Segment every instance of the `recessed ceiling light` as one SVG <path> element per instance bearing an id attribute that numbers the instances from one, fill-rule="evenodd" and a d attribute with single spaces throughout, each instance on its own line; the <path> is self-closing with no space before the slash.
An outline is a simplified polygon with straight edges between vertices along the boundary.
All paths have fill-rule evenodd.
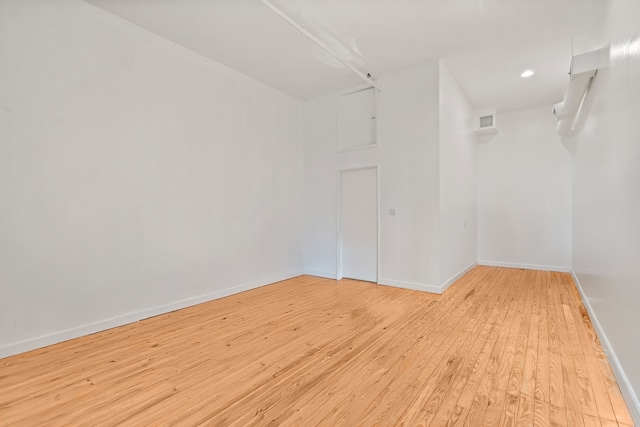
<path id="1" fill-rule="evenodd" d="M 530 70 L 525 70 L 521 75 L 521 77 L 525 78 L 530 77 L 534 74 L 534 71 Z"/>

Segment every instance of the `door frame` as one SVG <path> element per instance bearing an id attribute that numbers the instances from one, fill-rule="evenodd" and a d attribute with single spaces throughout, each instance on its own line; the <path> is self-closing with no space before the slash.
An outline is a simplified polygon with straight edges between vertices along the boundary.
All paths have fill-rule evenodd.
<path id="1" fill-rule="evenodd" d="M 376 222 L 377 226 L 376 247 L 376 283 L 378 283 L 380 275 L 380 169 L 379 164 L 372 164 L 363 166 L 346 168 L 340 168 L 337 172 L 336 225 L 337 256 L 336 271 L 336 279 L 340 281 L 343 277 L 342 254 L 342 241 L 341 218 L 342 179 L 342 174 L 346 172 L 351 172 L 370 169 L 374 169 L 376 173 Z"/>

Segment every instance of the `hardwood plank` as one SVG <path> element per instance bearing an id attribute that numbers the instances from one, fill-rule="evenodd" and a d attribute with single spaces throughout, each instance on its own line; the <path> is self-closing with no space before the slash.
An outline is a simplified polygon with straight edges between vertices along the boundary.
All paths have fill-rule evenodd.
<path id="1" fill-rule="evenodd" d="M 447 420 L 453 419 L 459 407 L 464 407 L 458 403 L 464 389 L 468 385 L 472 377 L 478 377 L 485 367 L 488 362 L 488 357 L 495 344 L 499 330 L 498 325 L 502 325 L 511 306 L 512 298 L 515 287 L 513 287 L 508 290 L 497 304 L 496 316 L 490 317 L 485 324 L 485 326 L 476 339 L 476 343 L 470 352 L 466 354 L 467 363 L 462 365 L 453 382 L 442 401 L 430 422 L 435 425 L 443 425 L 447 423 Z"/>
<path id="2" fill-rule="evenodd" d="M 542 272 L 540 279 L 540 300 L 539 313 L 538 346 L 536 373 L 537 371 L 534 397 L 537 401 L 550 403 L 550 354 L 549 329 L 548 283 L 550 276 L 549 272 Z"/>
<path id="3" fill-rule="evenodd" d="M 505 401 L 507 396 L 506 391 L 499 388 L 493 388 L 489 396 L 488 405 L 483 417 L 481 427 L 494 427 L 499 425 L 505 408 Z"/>
<path id="4" fill-rule="evenodd" d="M 533 399 L 535 395 L 537 379 L 538 334 L 539 330 L 540 319 L 539 315 L 535 314 L 531 316 L 528 335 L 528 341 L 527 345 L 522 378 L 522 384 L 520 390 L 521 393 L 526 395 Z"/>
<path id="5" fill-rule="evenodd" d="M 582 305 L 571 307 L 575 323 L 582 348 L 585 361 L 585 364 L 592 388 L 599 417 L 611 420 L 615 420 L 616 418 L 602 373 L 595 354 L 592 349 L 588 336 L 584 326 L 584 317 L 587 316 L 586 311 Z"/>
<path id="6" fill-rule="evenodd" d="M 521 272 L 516 282 L 510 284 L 516 291 L 512 305 L 515 307 L 515 313 L 511 312 L 508 318 L 511 326 L 503 327 L 501 331 L 500 337 L 496 343 L 489 361 L 478 387 L 474 393 L 471 388 L 466 391 L 471 395 L 462 395 L 460 400 L 461 404 L 468 404 L 469 399 L 472 399 L 468 418 L 471 422 L 469 425 L 475 426 L 480 425 L 490 404 L 490 396 L 494 387 L 498 387 L 500 373 L 511 366 L 512 354 L 506 350 L 515 348 L 521 319 L 526 306 L 526 292 L 522 292 L 526 286 Z M 491 410 L 496 410 L 494 406 Z"/>
<path id="7" fill-rule="evenodd" d="M 570 308 L 567 304 L 563 304 L 563 308 L 574 359 L 574 364 L 579 393 L 579 398 L 583 413 L 598 417 L 598 413 L 593 392 L 584 357 L 577 333 L 575 323 Z"/>
<path id="8" fill-rule="evenodd" d="M 562 358 L 562 347 L 560 343 L 560 334 L 559 330 L 560 326 L 559 318 L 560 314 L 560 309 L 557 303 L 557 298 L 555 298 L 555 287 L 558 286 L 557 279 L 557 273 L 551 273 L 547 284 L 548 314 L 549 348 L 549 400 L 551 408 L 556 407 L 565 408 L 564 385 Z M 566 420 L 566 416 L 562 416 Z"/>
<path id="9" fill-rule="evenodd" d="M 562 407 L 555 406 L 551 403 L 549 406 L 549 421 L 551 426 L 556 427 L 560 427 L 567 426 L 567 420 L 566 409 Z"/>
<path id="10" fill-rule="evenodd" d="M 388 322 L 393 322 L 395 318 L 372 318 L 358 314 L 350 319 L 353 328 L 357 328 L 359 333 L 354 336 L 348 329 L 344 334 L 338 328 L 324 334 L 325 339 L 320 341 L 307 352 L 285 364 L 278 364 L 277 360 L 284 358 L 289 353 L 298 353 L 288 346 L 283 346 L 279 352 L 262 358 L 261 363 L 274 368 L 263 370 L 256 365 L 254 371 L 242 370 L 236 375 L 228 375 L 215 381 L 223 386 L 222 391 L 239 382 L 250 385 L 240 392 L 231 394 L 218 392 L 210 395 L 198 405 L 192 405 L 189 412 L 182 412 L 172 419 L 176 422 L 188 423 L 192 418 L 197 425 L 206 422 L 217 422 L 232 417 L 237 408 L 258 403 L 249 411 L 239 410 L 238 413 L 256 413 L 261 419 L 266 408 L 270 406 L 270 401 L 283 393 L 289 393 L 291 389 L 285 386 L 295 380 L 297 394 L 315 384 L 313 374 L 326 375 L 337 364 L 341 364 L 347 359 L 362 352 L 369 356 L 373 351 L 372 345 L 387 335 L 385 331 L 388 327 Z M 184 406 L 188 396 L 177 396 L 171 401 L 166 403 L 179 408 Z M 196 387 L 201 378 L 194 376 L 190 387 Z M 273 387 L 283 390 L 279 393 L 273 393 Z M 307 380 L 304 376 L 311 376 Z"/>
<path id="11" fill-rule="evenodd" d="M 399 343 L 403 351 L 396 351 L 392 345 L 383 345 L 383 354 L 374 359 L 354 378 L 352 373 L 339 371 L 332 374 L 339 377 L 335 381 L 328 379 L 328 387 L 321 393 L 327 400 L 321 405 L 331 407 L 339 402 L 347 411 L 334 411 L 327 416 L 334 421 L 324 419 L 323 423 L 340 423 L 352 418 L 360 419 L 362 414 L 375 415 L 367 410 L 367 405 L 380 399 L 375 397 L 388 388 L 389 380 L 400 381 L 407 373 L 406 368 L 414 365 L 419 358 L 430 358 L 428 348 L 437 349 L 441 348 L 438 342 L 451 334 L 454 325 L 467 317 L 461 314 L 470 306 L 468 304 L 448 305 L 445 300 L 429 317 L 435 316 L 443 320 L 437 324 L 427 324 L 424 317 L 411 322 L 410 335 L 400 337 Z M 325 414 L 313 410 L 318 402 L 316 396 L 309 402 L 309 396 L 303 396 L 292 404 L 281 400 L 273 407 L 269 408 L 269 414 L 280 412 L 276 419 L 279 423 L 286 421 L 287 414 L 282 414 L 282 408 L 295 408 L 295 414 L 289 414 L 297 419 L 294 424 L 306 423 L 313 424 L 321 421 Z M 392 369 L 382 369 L 377 361 L 381 359 L 387 360 Z M 394 360 L 393 355 L 386 355 L 391 349 L 399 359 Z M 450 299 L 450 304 L 457 304 L 456 299 Z M 423 339 L 425 337 L 434 337 L 435 341 Z M 366 393 L 366 399 L 359 393 Z M 389 401 L 396 401 L 393 397 Z"/>
<path id="12" fill-rule="evenodd" d="M 469 405 L 469 410 L 465 424 L 469 426 L 476 426 L 481 425 L 482 421 L 484 418 L 489 405 L 490 397 L 495 376 L 496 375 L 487 374 L 482 377 L 480 384 L 476 390 L 471 405 Z"/>
<path id="13" fill-rule="evenodd" d="M 467 420 L 469 409 L 458 405 L 457 404 L 452 412 L 450 418 L 446 420 L 447 421 L 443 425 L 451 427 L 458 426 L 463 426 L 468 425 Z"/>
<path id="14" fill-rule="evenodd" d="M 610 365 L 593 327 L 590 319 L 582 301 L 578 300 L 574 308 L 575 318 L 581 320 L 575 323 L 581 328 L 580 336 L 583 341 L 583 348 L 585 348 L 585 353 L 594 357 L 589 356 L 587 362 L 587 366 L 590 370 L 590 377 L 594 379 L 594 391 L 597 390 L 596 399 L 600 416 L 606 419 L 614 419 L 622 424 L 633 425 L 633 421 L 621 393 Z M 602 387 L 606 391 L 614 416 L 612 417 L 602 391 Z M 568 275 L 564 280 L 565 285 L 569 287 L 575 288 L 572 278 Z M 600 376 L 595 373 L 597 366 Z M 590 347 L 591 353 L 586 348 Z"/>
<path id="15" fill-rule="evenodd" d="M 420 357 L 424 360 L 419 360 L 412 369 L 406 370 L 404 374 L 392 380 L 395 387 L 388 387 L 374 399 L 364 411 L 369 419 L 382 423 L 394 424 L 399 418 L 407 416 L 403 414 L 407 406 L 411 405 L 415 395 L 406 393 L 394 396 L 392 392 L 393 388 L 397 387 L 401 389 L 418 390 L 426 383 L 436 383 L 429 379 L 437 375 L 438 368 L 448 353 L 452 351 L 451 343 L 458 341 L 474 323 L 482 309 L 486 306 L 486 298 L 482 298 L 473 303 L 470 297 L 480 289 L 488 284 L 486 274 L 471 291 L 466 291 L 461 307 L 467 309 L 468 315 L 460 321 L 454 316 L 455 322 L 448 323 L 445 318 L 444 324 L 449 326 L 441 331 L 439 338 L 445 340 L 446 345 L 429 346 L 432 348 L 426 348 Z M 358 419 L 355 411 L 349 411 L 351 415 L 342 418 L 347 422 L 354 422 Z M 322 423 L 330 423 L 339 418 L 325 418 Z M 353 393 L 352 398 L 358 395 Z M 428 340 L 425 345 L 429 344 Z"/>
<path id="16" fill-rule="evenodd" d="M 415 376 L 411 376 L 412 372 L 418 371 L 420 375 L 425 375 L 434 368 L 432 364 L 424 364 L 418 359 L 433 360 L 441 359 L 441 355 L 430 352 L 426 344 L 413 349 L 404 356 L 394 368 L 378 372 L 365 378 L 355 387 L 343 387 L 342 391 L 336 389 L 330 401 L 339 400 L 346 405 L 343 410 L 336 411 L 321 419 L 323 423 L 333 419 L 338 423 L 348 423 L 352 420 L 358 420 L 363 417 L 381 423 L 386 419 L 400 416 L 397 412 L 398 408 L 403 407 L 403 402 L 411 396 L 404 393 L 400 394 L 394 392 L 396 384 L 401 389 L 407 389 L 411 390 L 419 386 Z M 321 416 L 318 412 L 316 415 Z"/>
<path id="17" fill-rule="evenodd" d="M 563 406 L 567 411 L 567 421 L 570 417 L 569 412 L 581 414 L 582 408 L 579 394 L 578 381 L 575 374 L 576 370 L 574 365 L 573 348 L 570 343 L 568 329 L 566 323 L 562 301 L 563 295 L 566 301 L 566 296 L 561 286 L 561 274 L 557 273 L 552 275 L 553 284 L 550 295 L 554 300 L 555 313 L 557 324 L 559 353 L 561 365 L 562 379 L 563 389 L 562 393 L 563 397 Z M 551 402 L 552 404 L 559 405 L 559 402 Z"/>
<path id="18" fill-rule="evenodd" d="M 536 399 L 534 402 L 534 414 L 533 427 L 546 427 L 551 426 L 550 404 L 545 401 Z"/>
<path id="19" fill-rule="evenodd" d="M 29 425 L 236 425 L 459 425 L 474 426 L 523 425 L 546 426 L 633 425 L 607 360 L 573 284 L 568 274 L 477 266 L 441 296 L 351 280 L 339 281 L 303 276 L 9 358 L 0 359 L 0 426 Z"/>
<path id="20" fill-rule="evenodd" d="M 584 426 L 583 414 L 580 414 L 582 413 L 567 409 L 566 412 L 567 422 L 566 426 L 584 427 Z"/>
<path id="21" fill-rule="evenodd" d="M 525 368 L 525 360 L 527 347 L 529 340 L 529 333 L 531 330 L 531 320 L 537 310 L 538 299 L 536 289 L 536 283 L 532 281 L 529 281 L 527 303 L 529 310 L 525 311 L 524 315 L 522 319 L 517 342 L 513 352 L 513 360 L 506 384 L 506 394 L 505 407 L 500 420 L 500 426 L 506 426 L 516 425 L 520 403 L 521 390 Z M 528 272 L 527 275 L 531 277 L 536 272 Z"/>
<path id="22" fill-rule="evenodd" d="M 255 411 L 243 411 L 243 413 L 250 414 L 255 414 L 259 420 L 275 411 L 284 403 L 283 399 L 289 402 L 290 397 L 288 392 L 278 394 L 276 399 L 274 401 L 271 391 L 266 387 L 266 392 L 270 397 L 271 403 L 266 403 L 255 409 Z M 207 416 L 213 415 L 217 418 L 210 418 L 212 422 L 214 422 L 222 417 L 223 418 L 228 414 L 233 412 L 233 411 L 236 406 L 227 404 L 224 412 L 217 414 L 209 413 Z M 316 384 L 318 380 L 314 379 L 312 385 L 316 385 L 315 393 L 310 396 L 316 396 L 316 400 L 320 389 L 316 387 L 322 387 L 322 384 Z M 298 378 L 297 382 L 308 386 L 309 381 L 301 381 Z M 318 370 L 316 365 L 312 372 L 322 372 L 322 370 Z M 333 374 L 333 368 L 324 372 L 326 373 Z M 295 395 L 293 395 L 294 398 L 299 395 L 299 390 L 297 390 Z M 254 400 L 252 396 L 247 396 L 247 399 Z M 375 347 L 367 351 L 376 351 Z M 387 342 L 382 342 L 382 346 L 383 348 Z M 205 412 L 208 405 L 204 405 Z M 334 358 L 333 353 L 330 358 Z M 300 369 L 305 369 L 302 365 Z M 284 405 L 288 408 L 290 406 Z M 349 357 L 353 357 L 353 353 L 352 355 Z"/>
<path id="23" fill-rule="evenodd" d="M 516 424 L 518 426 L 533 426 L 534 418 L 534 401 L 533 397 L 527 394 L 523 393 L 519 396 L 518 405 Z"/>
<path id="24" fill-rule="evenodd" d="M 307 407 L 316 400 L 317 395 L 330 397 L 336 395 L 339 390 L 344 390 L 355 384 L 360 384 L 365 381 L 372 380 L 367 388 L 374 396 L 375 392 L 370 389 L 378 384 L 384 384 L 387 376 L 394 376 L 398 371 L 399 367 L 397 363 L 401 357 L 409 352 L 413 352 L 415 346 L 422 341 L 419 335 L 422 331 L 411 326 L 421 323 L 420 317 L 414 317 L 403 326 L 405 333 L 397 336 L 388 336 L 371 346 L 370 351 L 360 354 L 349 353 L 348 358 L 371 360 L 363 370 L 354 375 L 342 361 L 336 361 L 332 367 L 326 370 L 330 374 L 323 378 L 313 378 L 315 393 L 288 393 L 282 394 L 271 400 L 271 404 L 264 407 L 264 416 L 268 416 L 278 424 L 295 415 L 299 415 L 297 409 Z M 257 420 L 248 413 L 238 418 L 237 425 L 251 425 Z M 384 359 L 385 365 L 389 362 L 390 368 L 381 367 L 379 361 Z"/>
<path id="25" fill-rule="evenodd" d="M 468 323 L 464 333 L 454 344 L 451 349 L 442 360 L 435 372 L 435 378 L 426 383 L 403 416 L 410 425 L 429 425 L 438 408 L 441 404 L 446 393 L 463 364 L 465 357 L 471 350 L 486 321 L 487 316 L 496 316 L 498 307 L 493 303 L 497 295 L 492 294 L 493 298 L 489 299 L 481 312 Z"/>
<path id="26" fill-rule="evenodd" d="M 585 427 L 601 427 L 602 425 L 600 421 L 599 417 L 590 415 L 588 414 L 583 414 L 583 418 L 584 424 Z"/>
<path id="27" fill-rule="evenodd" d="M 505 403 L 504 407 L 500 421 L 498 425 L 501 427 L 512 426 L 516 426 L 517 421 L 518 417 L 518 411 L 519 407 L 520 395 L 512 395 L 507 392 L 505 396 Z"/>

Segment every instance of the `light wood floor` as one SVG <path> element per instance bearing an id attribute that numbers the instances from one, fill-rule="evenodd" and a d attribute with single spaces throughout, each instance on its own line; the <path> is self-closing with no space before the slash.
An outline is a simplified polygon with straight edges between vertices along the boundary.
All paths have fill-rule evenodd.
<path id="1" fill-rule="evenodd" d="M 339 282 L 304 276 L 21 355 L 0 360 L 0 426 L 75 425 L 319 425 L 442 426 L 446 425 L 493 426 L 509 425 L 628 426 L 633 424 L 607 361 L 569 274 L 478 266 L 441 296 L 349 280 Z"/>

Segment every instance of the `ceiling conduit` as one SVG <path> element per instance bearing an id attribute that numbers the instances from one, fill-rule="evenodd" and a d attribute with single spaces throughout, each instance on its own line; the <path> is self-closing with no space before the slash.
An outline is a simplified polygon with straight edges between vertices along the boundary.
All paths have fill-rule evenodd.
<path id="1" fill-rule="evenodd" d="M 304 26 L 299 24 L 267 0 L 258 0 L 273 12 L 299 31 L 303 35 L 320 47 L 326 52 L 347 67 L 363 80 L 380 91 L 380 87 L 368 76 L 363 73 L 343 59 L 339 55 L 335 53 L 327 46 L 315 36 L 307 31 Z"/>

